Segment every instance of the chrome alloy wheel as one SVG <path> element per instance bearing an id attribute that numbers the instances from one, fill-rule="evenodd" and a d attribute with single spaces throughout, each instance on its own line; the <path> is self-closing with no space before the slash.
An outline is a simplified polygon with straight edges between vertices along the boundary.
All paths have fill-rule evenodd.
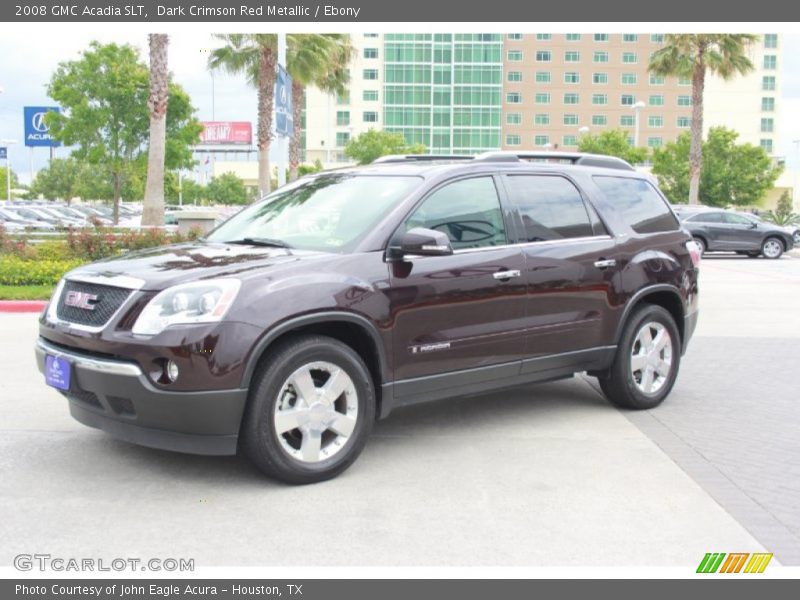
<path id="1" fill-rule="evenodd" d="M 639 390 L 646 394 L 655 394 L 664 386 L 668 379 L 672 369 L 673 345 L 669 332 L 663 324 L 652 321 L 641 326 L 634 339 L 631 357 L 631 372 L 634 383 Z"/>
<path id="2" fill-rule="evenodd" d="M 765 242 L 762 250 L 765 257 L 770 258 L 775 258 L 779 256 L 783 252 L 783 248 L 780 242 L 774 239 L 770 239 Z"/>
<path id="3" fill-rule="evenodd" d="M 288 455 L 302 462 L 315 463 L 331 458 L 344 448 L 356 425 L 358 413 L 358 399 L 353 381 L 344 370 L 332 363 L 320 361 L 305 364 L 290 375 L 281 388 L 274 410 L 273 423 L 282 448 Z"/>

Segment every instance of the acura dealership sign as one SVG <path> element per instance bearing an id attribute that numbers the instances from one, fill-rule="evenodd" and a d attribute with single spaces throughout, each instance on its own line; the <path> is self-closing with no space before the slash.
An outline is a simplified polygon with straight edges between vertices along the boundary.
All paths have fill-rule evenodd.
<path id="1" fill-rule="evenodd" d="M 40 146 L 49 147 L 57 147 L 62 144 L 51 137 L 48 126 L 46 125 L 44 117 L 49 112 L 60 112 L 60 107 L 26 106 L 24 109 L 24 118 L 25 146 L 34 147 Z"/>
<path id="2" fill-rule="evenodd" d="M 252 127 L 250 122 L 218 121 L 207 121 L 200 123 L 204 126 L 200 136 L 200 145 L 252 145 Z"/>

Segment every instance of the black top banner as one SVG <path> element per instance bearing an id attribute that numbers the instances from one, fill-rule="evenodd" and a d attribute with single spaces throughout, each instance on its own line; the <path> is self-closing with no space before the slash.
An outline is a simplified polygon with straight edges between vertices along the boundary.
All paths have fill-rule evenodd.
<path id="1" fill-rule="evenodd" d="M 327 3 L 303 2 L 283 2 L 273 3 L 255 0 L 226 1 L 222 0 L 130 0 L 126 2 L 110 0 L 87 0 L 73 4 L 70 0 L 5 1 L 0 4 L 0 22 L 256 22 L 271 23 L 294 22 L 357 22 L 366 23 L 419 22 L 449 23 L 454 22 L 696 22 L 715 23 L 721 21 L 746 23 L 799 21 L 800 17 L 800 3 L 783 0 L 762 0 L 757 2 L 738 0 L 671 0 L 667 2 L 643 2 L 639 0 L 573 0 L 566 2 L 503 0 L 461 0 L 433 2 L 429 0 L 331 0 Z"/>

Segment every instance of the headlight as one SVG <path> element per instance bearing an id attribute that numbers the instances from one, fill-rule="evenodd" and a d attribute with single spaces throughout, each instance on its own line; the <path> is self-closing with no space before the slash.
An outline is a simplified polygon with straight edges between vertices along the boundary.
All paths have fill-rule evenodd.
<path id="1" fill-rule="evenodd" d="M 241 283 L 235 279 L 221 279 L 195 282 L 171 287 L 159 293 L 148 303 L 132 327 L 133 334 L 154 335 L 175 324 L 186 324 L 203 323 L 221 321 L 238 293 Z"/>

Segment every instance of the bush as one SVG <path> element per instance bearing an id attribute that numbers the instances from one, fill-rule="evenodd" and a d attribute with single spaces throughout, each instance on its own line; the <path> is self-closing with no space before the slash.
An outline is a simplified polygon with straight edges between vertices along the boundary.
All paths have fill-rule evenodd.
<path id="1" fill-rule="evenodd" d="M 0 285 L 14 286 L 31 285 L 55 285 L 66 272 L 82 264 L 82 260 L 25 260 L 15 256 L 0 256 Z"/>

